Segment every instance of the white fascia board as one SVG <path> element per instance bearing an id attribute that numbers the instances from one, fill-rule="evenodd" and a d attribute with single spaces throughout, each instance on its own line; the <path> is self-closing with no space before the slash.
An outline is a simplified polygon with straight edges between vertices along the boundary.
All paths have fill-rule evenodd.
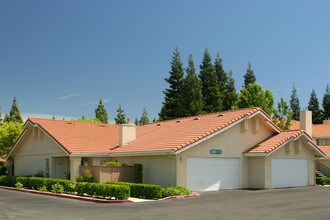
<path id="1" fill-rule="evenodd" d="M 275 126 L 274 125 L 270 118 L 265 114 L 261 111 L 259 110 L 253 114 L 249 116 L 248 115 L 248 119 L 250 119 L 259 114 L 263 116 L 266 120 L 267 124 L 271 126 L 276 132 L 281 133 L 281 130 L 280 130 Z"/>
<path id="2" fill-rule="evenodd" d="M 27 131 L 27 129 L 24 129 L 23 133 L 21 134 L 19 138 L 16 142 L 15 144 L 6 157 L 6 160 L 8 160 L 11 155 L 18 145 L 21 140 L 22 140 L 23 136 L 25 136 L 25 135 Z"/>
<path id="3" fill-rule="evenodd" d="M 326 157 L 326 155 L 313 143 L 309 141 L 308 140 L 307 144 L 320 154 L 322 157 Z"/>
<path id="4" fill-rule="evenodd" d="M 175 154 L 173 150 L 166 150 L 164 151 L 156 151 L 140 152 L 131 152 L 115 153 L 109 153 L 108 156 L 113 157 L 117 157 L 134 156 L 151 156 L 168 155 L 173 155 Z"/>
<path id="5" fill-rule="evenodd" d="M 321 136 L 313 135 L 313 138 L 320 138 L 329 139 L 330 137 L 330 136 Z"/>
<path id="6" fill-rule="evenodd" d="M 70 157 L 108 157 L 110 156 L 106 153 L 88 153 L 90 152 L 83 153 L 85 152 L 81 152 L 79 153 L 72 153 L 71 152 Z"/>
<path id="7" fill-rule="evenodd" d="M 259 152 L 257 153 L 244 153 L 244 156 L 251 157 L 260 157 L 263 156 L 261 157 L 268 156 L 268 154 L 263 152 Z"/>

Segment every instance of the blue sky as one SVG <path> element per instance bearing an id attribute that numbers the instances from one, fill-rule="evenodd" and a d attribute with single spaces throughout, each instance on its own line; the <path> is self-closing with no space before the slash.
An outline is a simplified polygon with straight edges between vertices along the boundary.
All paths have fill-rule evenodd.
<path id="1" fill-rule="evenodd" d="M 330 80 L 330 1 L 305 1 L 301 0 L 279 1 L 201 1 L 150 1 L 109 1 L 61 0 L 53 1 L 33 0 L 25 1 L 0 1 L 0 104 L 2 112 L 9 112 L 13 96 L 16 96 L 22 113 L 31 116 L 54 115 L 70 117 L 94 117 L 94 111 L 100 98 L 104 99 L 111 121 L 116 115 L 116 110 L 120 103 L 130 119 L 141 116 L 143 108 L 147 107 L 150 119 L 155 118 L 160 110 L 164 97 L 162 91 L 168 86 L 164 80 L 169 74 L 171 57 L 175 47 L 179 48 L 185 67 L 189 54 L 193 55 L 196 67 L 200 65 L 204 48 L 208 47 L 213 59 L 219 51 L 226 71 L 232 70 L 236 83 L 236 88 L 240 90 L 249 60 L 257 78 L 257 82 L 274 93 L 277 100 L 282 97 L 289 101 L 292 85 L 296 85 L 302 108 L 307 106 L 311 91 L 315 89 L 321 102 L 327 82 L 328 84 Z"/>

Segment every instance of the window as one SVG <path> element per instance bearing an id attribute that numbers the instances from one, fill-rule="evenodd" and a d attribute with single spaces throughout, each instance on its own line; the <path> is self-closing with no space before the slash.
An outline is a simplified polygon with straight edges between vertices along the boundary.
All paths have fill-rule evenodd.
<path id="1" fill-rule="evenodd" d="M 49 158 L 46 158 L 45 161 L 45 177 L 49 177 Z"/>

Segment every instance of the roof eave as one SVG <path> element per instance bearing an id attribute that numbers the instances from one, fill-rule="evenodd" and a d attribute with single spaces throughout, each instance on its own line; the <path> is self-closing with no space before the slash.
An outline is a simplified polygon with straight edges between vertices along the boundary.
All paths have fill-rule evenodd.
<path id="1" fill-rule="evenodd" d="M 165 150 L 163 151 L 148 151 L 130 152 L 120 152 L 108 153 L 108 156 L 113 157 L 117 157 L 134 156 L 151 156 L 151 155 L 155 156 L 164 155 L 172 155 L 176 153 L 172 150 Z"/>

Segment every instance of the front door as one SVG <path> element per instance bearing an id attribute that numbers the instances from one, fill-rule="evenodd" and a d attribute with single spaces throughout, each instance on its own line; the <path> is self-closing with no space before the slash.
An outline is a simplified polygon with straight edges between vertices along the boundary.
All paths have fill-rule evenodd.
<path id="1" fill-rule="evenodd" d="M 55 178 L 63 179 L 67 179 L 67 158 L 55 158 Z"/>

